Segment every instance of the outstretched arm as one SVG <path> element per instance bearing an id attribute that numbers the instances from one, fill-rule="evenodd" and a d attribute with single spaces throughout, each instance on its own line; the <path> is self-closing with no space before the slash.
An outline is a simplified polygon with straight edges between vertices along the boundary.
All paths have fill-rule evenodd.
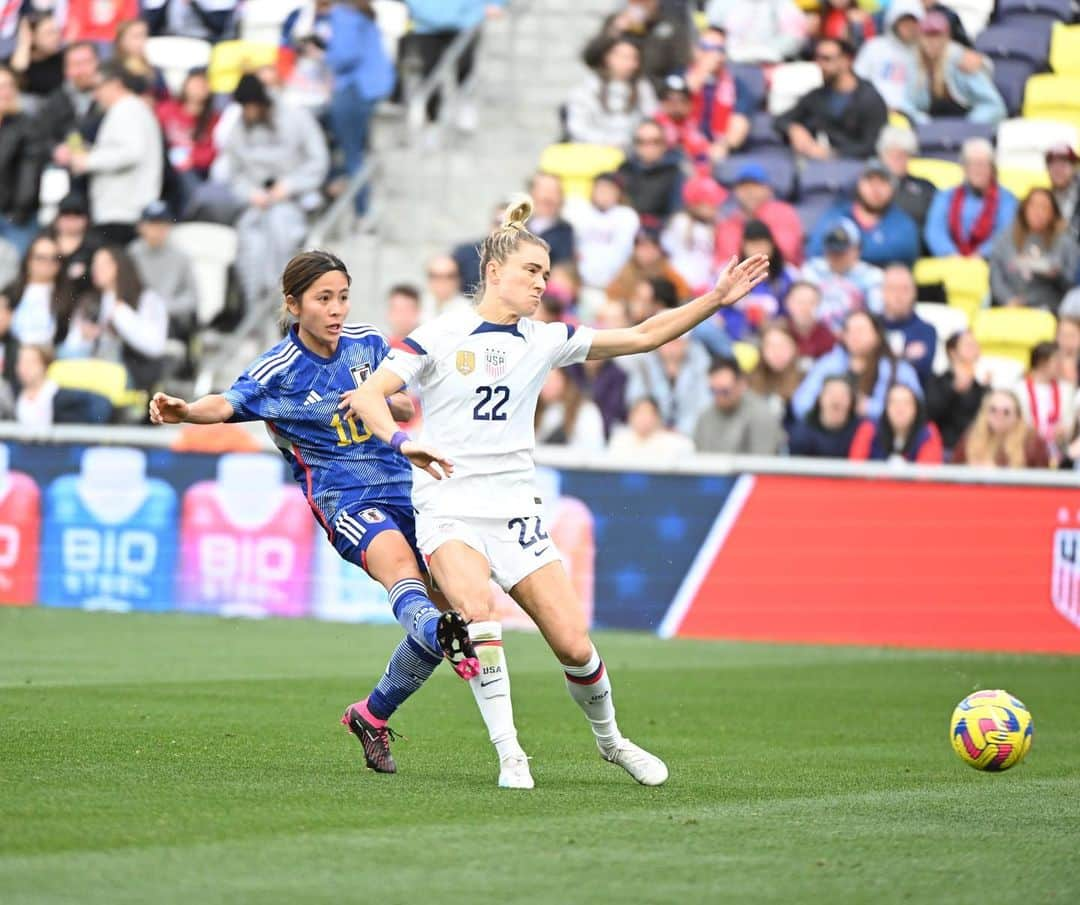
<path id="1" fill-rule="evenodd" d="M 178 397 L 173 397 L 160 392 L 154 395 L 149 404 L 150 421 L 154 424 L 173 424 L 180 423 L 209 424 L 224 423 L 234 416 L 234 408 L 222 395 L 207 395 L 189 404 Z"/>
<path id="2" fill-rule="evenodd" d="M 734 256 L 713 290 L 685 305 L 656 314 L 634 327 L 598 330 L 592 342 L 588 356 L 590 360 L 603 359 L 651 351 L 686 333 L 716 313 L 720 308 L 732 305 L 747 294 L 768 275 L 769 259 L 763 255 L 755 255 L 737 264 Z"/>
<path id="3" fill-rule="evenodd" d="M 398 426 L 387 399 L 402 390 L 403 382 L 399 376 L 385 367 L 380 367 L 373 375 L 363 382 L 358 389 L 342 394 L 339 409 L 347 411 L 378 438 L 403 454 L 415 466 L 422 469 L 436 479 L 451 475 L 453 468 L 452 463 L 434 451 L 425 448 L 411 440 Z"/>

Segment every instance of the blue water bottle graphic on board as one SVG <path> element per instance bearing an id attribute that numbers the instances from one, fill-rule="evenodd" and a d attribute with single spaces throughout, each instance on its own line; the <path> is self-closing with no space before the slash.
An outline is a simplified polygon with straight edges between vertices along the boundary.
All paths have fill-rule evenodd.
<path id="1" fill-rule="evenodd" d="M 172 608 L 175 564 L 177 553 L 177 496 L 172 487 L 162 480 L 146 476 L 146 453 L 134 448 L 107 447 L 85 449 L 79 474 L 58 477 L 46 492 L 41 595 L 43 605 L 112 610 L 166 610 Z"/>

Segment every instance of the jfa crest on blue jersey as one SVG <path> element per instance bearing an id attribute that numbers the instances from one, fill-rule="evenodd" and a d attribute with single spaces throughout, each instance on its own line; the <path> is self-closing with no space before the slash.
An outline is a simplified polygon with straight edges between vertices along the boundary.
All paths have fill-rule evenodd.
<path id="1" fill-rule="evenodd" d="M 374 501 L 410 506 L 411 468 L 409 461 L 373 436 L 363 424 L 338 412 L 341 393 L 357 388 L 380 364 L 391 348 L 383 335 L 371 325 L 349 325 L 343 328 L 336 353 L 331 359 L 320 356 L 300 344 L 295 326 L 284 340 L 257 359 L 223 395 L 234 409 L 234 421 L 264 420 L 318 518 L 328 532 L 340 508 L 357 502 Z"/>

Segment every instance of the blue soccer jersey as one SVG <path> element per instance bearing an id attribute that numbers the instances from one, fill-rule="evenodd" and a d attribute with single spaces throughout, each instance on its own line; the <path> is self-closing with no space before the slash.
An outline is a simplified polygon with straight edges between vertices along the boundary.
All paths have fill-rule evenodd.
<path id="1" fill-rule="evenodd" d="M 355 324 L 344 326 L 335 355 L 327 359 L 306 348 L 298 339 L 295 325 L 284 340 L 254 361 L 223 396 L 234 409 L 233 421 L 263 420 L 292 469 L 295 478 L 320 522 L 330 535 L 339 511 L 359 503 L 379 502 L 410 508 L 411 466 L 407 459 L 379 440 L 362 424 L 338 411 L 341 393 L 356 389 L 369 374 L 374 372 L 391 348 L 383 335 L 371 325 Z"/>

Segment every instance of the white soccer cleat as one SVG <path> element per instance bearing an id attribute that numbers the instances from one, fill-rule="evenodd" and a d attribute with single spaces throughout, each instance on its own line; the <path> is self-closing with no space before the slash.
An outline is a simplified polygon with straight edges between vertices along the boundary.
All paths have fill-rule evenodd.
<path id="1" fill-rule="evenodd" d="M 499 788 L 522 789 L 534 789 L 534 782 L 530 770 L 527 756 L 523 754 L 508 757 L 500 762 L 500 772 L 498 782 Z"/>
<path id="2" fill-rule="evenodd" d="M 659 786 L 669 778 L 669 770 L 663 761 L 623 737 L 615 747 L 606 750 L 601 747 L 600 752 L 603 759 L 620 766 L 642 785 L 651 786 Z"/>

